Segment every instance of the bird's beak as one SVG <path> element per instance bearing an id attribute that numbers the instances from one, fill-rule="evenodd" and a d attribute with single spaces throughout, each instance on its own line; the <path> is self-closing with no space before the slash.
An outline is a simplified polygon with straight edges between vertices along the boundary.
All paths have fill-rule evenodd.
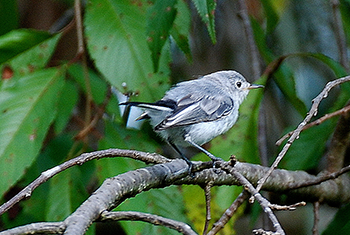
<path id="1" fill-rule="evenodd" d="M 251 84 L 250 86 L 245 89 L 250 90 L 260 88 L 264 88 L 264 86 L 263 85 Z"/>

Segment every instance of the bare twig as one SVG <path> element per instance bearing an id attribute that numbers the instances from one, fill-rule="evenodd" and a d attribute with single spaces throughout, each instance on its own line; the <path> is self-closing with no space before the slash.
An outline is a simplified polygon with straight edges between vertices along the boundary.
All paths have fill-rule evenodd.
<path id="1" fill-rule="evenodd" d="M 290 205 L 285 205 L 283 206 L 275 204 L 271 204 L 270 207 L 273 210 L 285 210 L 292 211 L 296 209 L 296 207 L 305 206 L 306 204 L 306 202 L 300 202 Z"/>
<path id="2" fill-rule="evenodd" d="M 82 21 L 82 13 L 81 0 L 75 0 L 74 8 L 75 12 L 76 23 L 77 31 L 77 40 L 78 42 L 77 57 L 81 56 L 82 62 L 83 74 L 85 82 L 86 92 L 85 113 L 85 128 L 83 129 L 90 130 L 92 129 L 88 127 L 94 122 L 91 122 L 91 116 L 92 114 L 91 109 L 92 97 L 92 93 L 89 74 L 88 72 L 87 57 L 85 52 L 84 33 L 84 29 Z M 88 142 L 87 137 L 89 136 L 85 135 L 85 140 L 86 144 Z"/>
<path id="3" fill-rule="evenodd" d="M 280 233 L 271 231 L 266 231 L 262 229 L 256 229 L 252 231 L 254 233 L 252 234 L 263 235 L 280 235 Z"/>
<path id="4" fill-rule="evenodd" d="M 17 227 L 4 231 L 0 232 L 1 235 L 9 235 L 20 234 L 24 235 L 28 234 L 62 234 L 66 228 L 66 224 L 63 222 L 42 222 L 38 223 L 34 223 Z"/>
<path id="5" fill-rule="evenodd" d="M 316 115 L 318 110 L 318 107 L 321 101 L 328 96 L 328 92 L 334 87 L 343 83 L 350 81 L 350 76 L 346 76 L 327 83 L 325 87 L 320 93 L 319 95 L 315 97 L 312 101 L 312 105 L 309 112 L 304 119 L 298 126 L 292 134 L 276 158 L 274 162 L 265 176 L 260 179 L 257 186 L 257 191 L 260 191 L 261 188 L 273 171 L 278 165 L 280 161 L 281 161 L 292 144 L 297 138 L 299 138 L 300 133 L 306 124 L 310 121 L 312 117 Z"/>
<path id="6" fill-rule="evenodd" d="M 156 225 L 164 226 L 175 230 L 183 234 L 188 235 L 196 235 L 197 233 L 193 231 L 191 227 L 187 224 L 182 222 L 160 216 L 147 213 L 138 212 L 132 211 L 124 211 L 108 212 L 106 211 L 101 213 L 99 220 L 100 221 L 104 222 L 105 221 L 117 221 L 121 220 L 140 221 L 151 223 L 151 224 Z"/>
<path id="7" fill-rule="evenodd" d="M 303 131 L 312 127 L 315 126 L 319 125 L 325 121 L 336 116 L 346 114 L 344 113 L 350 112 L 350 105 L 347 105 L 341 109 L 331 113 L 327 114 L 326 114 L 322 117 L 304 126 L 302 130 Z M 279 146 L 281 145 L 283 141 L 290 137 L 292 135 L 293 131 L 287 133 L 276 142 L 276 145 Z"/>
<path id="8" fill-rule="evenodd" d="M 345 173 L 350 171 L 350 165 L 349 165 L 339 170 L 339 171 L 327 174 L 322 173 L 318 176 L 310 181 L 298 182 L 289 186 L 290 189 L 296 189 L 304 187 L 308 187 L 310 186 L 317 185 L 328 180 L 335 179 L 339 177 L 341 175 Z"/>
<path id="9" fill-rule="evenodd" d="M 313 203 L 314 220 L 314 222 L 312 230 L 312 234 L 314 235 L 318 235 L 319 233 L 318 229 L 319 219 L 319 209 L 320 203 L 321 202 L 317 201 Z"/>
<path id="10" fill-rule="evenodd" d="M 107 94 L 105 99 L 101 106 L 97 110 L 97 112 L 95 116 L 89 124 L 77 134 L 74 138 L 77 140 L 84 138 L 86 135 L 90 133 L 90 132 L 96 125 L 103 115 L 106 107 L 111 97 L 111 90 L 109 89 L 107 89 Z"/>
<path id="11" fill-rule="evenodd" d="M 235 200 L 231 205 L 224 213 L 219 220 L 215 223 L 214 222 L 213 228 L 206 234 L 208 235 L 212 235 L 216 234 L 226 225 L 230 218 L 232 218 L 232 217 L 237 210 L 249 196 L 249 193 L 245 190 L 243 190 L 243 191 Z"/>
<path id="12" fill-rule="evenodd" d="M 204 189 L 205 193 L 206 205 L 206 219 L 204 228 L 203 233 L 203 235 L 206 235 L 208 230 L 209 225 L 211 218 L 211 191 L 212 183 L 211 181 L 205 185 Z"/>
<path id="13" fill-rule="evenodd" d="M 84 53 L 85 51 L 84 41 L 83 28 L 82 18 L 81 5 L 81 0 L 75 0 L 74 4 L 75 18 L 77 30 L 77 37 L 78 45 L 77 54 L 80 55 Z"/>
<path id="14" fill-rule="evenodd" d="M 73 166 L 77 165 L 81 165 L 86 162 L 94 159 L 98 159 L 108 157 L 118 157 L 116 156 L 124 157 L 128 157 L 148 163 L 163 163 L 172 161 L 158 154 L 154 154 L 131 150 L 111 149 L 107 150 L 98 151 L 90 153 L 85 153 L 75 158 L 65 162 L 46 171 L 41 173 L 39 177 L 23 189 L 16 195 L 4 204 L 0 206 L 0 215 L 7 211 L 9 209 L 15 204 L 23 199 L 31 196 L 33 190 L 51 178 L 55 175 Z"/>
<path id="15" fill-rule="evenodd" d="M 255 198 L 262 208 L 265 213 L 267 214 L 273 226 L 278 234 L 283 235 L 285 234 L 284 231 L 270 207 L 270 202 L 263 197 L 254 187 L 242 174 L 233 167 L 228 164 L 224 162 L 221 163 L 223 164 L 217 164 L 221 167 L 220 168 L 232 175 L 239 181 L 244 188 L 246 190 Z"/>

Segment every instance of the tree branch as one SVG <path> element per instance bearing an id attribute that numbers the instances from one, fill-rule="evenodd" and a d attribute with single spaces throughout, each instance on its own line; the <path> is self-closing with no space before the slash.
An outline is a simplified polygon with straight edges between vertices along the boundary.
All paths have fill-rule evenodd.
<path id="1" fill-rule="evenodd" d="M 175 230 L 183 234 L 188 235 L 196 235 L 197 233 L 193 231 L 191 227 L 188 224 L 160 216 L 147 213 L 138 212 L 130 211 L 122 211 L 110 212 L 104 211 L 98 220 L 102 222 L 107 221 L 117 221 L 121 220 L 140 221 L 151 223 L 151 224 L 156 225 L 164 226 Z"/>
<path id="2" fill-rule="evenodd" d="M 65 231 L 66 227 L 65 223 L 63 222 L 42 222 L 38 223 L 34 223 L 22 226 L 17 227 L 4 231 L 0 232 L 1 235 L 10 235 L 19 234 L 23 235 L 30 234 L 61 234 Z"/>
<path id="3" fill-rule="evenodd" d="M 237 171 L 235 167 L 231 167 L 234 163 L 231 160 L 230 164 L 226 163 L 220 164 L 221 169 L 225 170 L 226 171 L 230 174 L 234 176 L 240 183 L 259 203 L 263 210 L 268 216 L 272 224 L 275 229 L 277 234 L 284 235 L 285 233 L 275 215 L 270 207 L 270 202 L 264 198 L 245 177 L 238 171 Z"/>
<path id="4" fill-rule="evenodd" d="M 249 196 L 249 193 L 245 190 L 243 190 L 243 191 L 235 200 L 216 223 L 214 223 L 213 228 L 206 234 L 209 235 L 214 235 L 218 233 L 227 223 L 237 210 Z"/>
<path id="5" fill-rule="evenodd" d="M 18 202 L 25 198 L 30 197 L 33 191 L 39 186 L 54 176 L 70 167 L 77 165 L 81 165 L 86 162 L 94 159 L 98 159 L 108 157 L 128 157 L 148 163 L 152 163 L 154 164 L 159 163 L 163 163 L 172 161 L 158 154 L 152 153 L 147 153 L 133 150 L 107 149 L 109 150 L 104 150 L 81 154 L 81 155 L 75 158 L 65 162 L 46 171 L 41 173 L 41 175 L 31 183 L 23 189 L 16 195 L 4 204 L 0 206 L 0 215 L 5 212 Z"/>
<path id="6" fill-rule="evenodd" d="M 212 169 L 212 162 L 194 162 L 194 170 L 205 169 L 194 173 L 193 177 L 188 176 L 188 166 L 186 162 L 180 159 L 173 160 L 167 159 L 158 155 L 154 155 L 158 157 L 158 162 L 164 161 L 168 162 L 128 172 L 105 180 L 103 184 L 72 214 L 65 219 L 64 223 L 67 227 L 66 234 L 83 234 L 92 222 L 96 221 L 103 211 L 108 211 L 118 206 L 121 202 L 142 192 L 154 188 L 161 188 L 176 184 L 189 184 L 204 185 L 210 181 L 215 185 L 240 185 L 237 179 L 231 175 L 217 168 Z M 301 171 L 291 171 L 275 169 L 263 187 L 264 190 L 283 193 L 309 201 L 317 201 L 322 199 L 322 202 L 332 205 L 339 205 L 350 201 L 350 181 L 348 177 L 342 177 L 336 180 L 330 180 L 314 186 L 302 188 L 294 190 L 289 190 L 290 186 L 297 182 L 310 181 L 318 178 Z M 111 149 L 107 150 L 84 154 L 77 158 L 60 165 L 66 166 L 70 165 L 83 164 L 86 160 L 97 159 L 102 157 L 125 156 L 139 158 L 155 162 L 152 154 L 128 150 Z M 256 184 L 261 177 L 266 174 L 269 168 L 252 164 L 236 162 L 234 166 L 235 171 L 244 176 L 252 185 Z M 41 175 L 50 175 L 59 172 L 54 168 Z M 0 232 L 1 235 L 9 233 Z"/>
<path id="7" fill-rule="evenodd" d="M 312 101 L 312 105 L 309 112 L 308 113 L 304 119 L 293 132 L 289 139 L 280 152 L 271 166 L 269 170 L 259 181 L 257 187 L 257 189 L 259 192 L 263 185 L 270 176 L 279 163 L 281 161 L 292 144 L 299 136 L 302 130 L 306 124 L 310 121 L 312 117 L 316 115 L 318 110 L 318 107 L 321 101 L 328 96 L 328 92 L 334 87 L 343 83 L 350 81 L 350 76 L 346 76 L 327 83 L 325 87 Z"/>

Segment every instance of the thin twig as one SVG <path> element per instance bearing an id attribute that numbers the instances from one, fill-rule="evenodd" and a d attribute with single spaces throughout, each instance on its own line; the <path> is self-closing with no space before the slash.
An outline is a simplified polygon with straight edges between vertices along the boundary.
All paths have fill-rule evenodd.
<path id="1" fill-rule="evenodd" d="M 289 189 L 296 189 L 304 187 L 307 187 L 320 184 L 321 183 L 330 180 L 338 178 L 341 175 L 347 172 L 350 172 L 350 165 L 349 165 L 339 170 L 339 171 L 327 174 L 321 173 L 323 174 L 319 176 L 314 179 L 315 180 L 299 182 L 292 185 L 289 185 Z"/>
<path id="2" fill-rule="evenodd" d="M 285 210 L 292 211 L 296 209 L 296 207 L 305 206 L 306 204 L 306 202 L 302 202 L 304 201 L 300 202 L 290 205 L 285 205 L 283 206 L 275 204 L 271 204 L 270 207 L 273 210 Z"/>
<path id="3" fill-rule="evenodd" d="M 89 74 L 88 72 L 88 68 L 86 55 L 85 51 L 84 34 L 84 29 L 82 21 L 81 0 L 75 0 L 75 4 L 74 5 L 76 22 L 77 32 L 77 38 L 78 44 L 77 55 L 82 57 L 81 58 L 82 62 L 83 74 L 85 82 L 86 93 L 85 112 L 85 128 L 83 129 L 89 129 L 89 125 L 91 124 L 91 104 L 93 99 L 92 98 L 92 93 Z M 87 135 L 85 135 L 85 140 L 86 144 L 88 142 Z"/>
<path id="4" fill-rule="evenodd" d="M 204 189 L 205 193 L 206 205 L 206 217 L 205 224 L 203 232 L 203 235 L 206 235 L 208 230 L 209 224 L 211 220 L 211 194 L 212 182 L 208 182 L 205 186 Z"/>
<path id="5" fill-rule="evenodd" d="M 232 218 L 232 217 L 237 210 L 249 196 L 249 193 L 245 190 L 243 190 L 243 191 L 235 200 L 230 206 L 223 214 L 219 220 L 215 223 L 214 222 L 213 228 L 206 234 L 208 235 L 212 235 L 216 234 L 226 225 L 230 218 Z"/>
<path id="6" fill-rule="evenodd" d="M 4 231 L 0 231 L 0 235 L 12 235 L 19 234 L 23 235 L 30 234 L 62 234 L 65 230 L 67 225 L 63 222 L 40 222 L 38 223 L 33 223 L 26 225 L 20 226 Z"/>
<path id="7" fill-rule="evenodd" d="M 118 221 L 122 220 L 139 221 L 147 222 L 156 225 L 164 226 L 175 230 L 183 234 L 188 235 L 196 235 L 197 233 L 193 231 L 191 227 L 187 224 L 182 222 L 160 216 L 147 213 L 132 211 L 126 211 L 108 212 L 106 211 L 101 213 L 99 220 L 100 221 L 104 222 L 105 221 Z"/>
<path id="8" fill-rule="evenodd" d="M 320 203 L 321 202 L 317 201 L 313 203 L 314 220 L 314 222 L 312 230 L 312 234 L 314 235 L 318 235 L 319 233 L 318 229 L 319 219 L 319 209 Z"/>
<path id="9" fill-rule="evenodd" d="M 326 114 L 322 117 L 304 126 L 302 130 L 303 131 L 312 127 L 315 126 L 319 125 L 325 121 L 336 116 L 346 114 L 344 113 L 350 112 L 350 105 L 347 105 L 341 109 L 331 113 L 327 114 Z M 290 137 L 292 135 L 293 131 L 287 133 L 276 142 L 276 145 L 279 146 L 281 145 L 283 141 Z"/>
<path id="10" fill-rule="evenodd" d="M 328 96 L 328 92 L 334 87 L 343 83 L 350 81 L 350 76 L 346 76 L 327 83 L 325 87 L 318 96 L 315 97 L 312 101 L 312 105 L 309 112 L 304 119 L 298 126 L 292 134 L 278 155 L 274 162 L 265 176 L 258 181 L 257 190 L 258 191 L 260 191 L 263 185 L 276 167 L 277 167 L 280 161 L 281 161 L 292 144 L 299 136 L 302 130 L 306 124 L 310 121 L 312 117 L 316 115 L 318 110 L 318 107 L 321 101 Z"/>
<path id="11" fill-rule="evenodd" d="M 95 127 L 98 122 L 102 117 L 105 111 L 105 109 L 111 97 L 111 90 L 109 89 L 107 89 L 107 93 L 106 97 L 101 106 L 97 110 L 97 112 L 95 116 L 90 123 L 75 136 L 74 139 L 79 140 L 83 138 Z"/>
<path id="12" fill-rule="evenodd" d="M 70 167 L 77 165 L 81 165 L 86 162 L 94 159 L 98 159 L 108 157 L 128 157 L 132 158 L 136 160 L 140 160 L 146 163 L 152 163 L 156 164 L 159 163 L 163 163 L 172 161 L 158 154 L 152 153 L 148 153 L 132 150 L 109 149 L 89 153 L 85 153 L 73 159 L 67 161 L 46 171 L 41 173 L 40 176 L 23 189 L 16 195 L 4 204 L 0 206 L 0 215 L 7 211 L 14 205 L 18 202 L 25 198 L 30 197 L 34 189 L 35 189 L 42 184 L 54 176 Z"/>
<path id="13" fill-rule="evenodd" d="M 255 198 L 262 208 L 265 213 L 267 214 L 273 226 L 278 234 L 283 235 L 285 234 L 284 231 L 270 207 L 271 203 L 263 197 L 251 183 L 238 171 L 227 163 L 225 162 L 220 162 L 220 163 L 216 165 L 219 165 L 221 169 L 227 172 L 235 177 L 240 183 L 244 188 L 246 190 Z"/>

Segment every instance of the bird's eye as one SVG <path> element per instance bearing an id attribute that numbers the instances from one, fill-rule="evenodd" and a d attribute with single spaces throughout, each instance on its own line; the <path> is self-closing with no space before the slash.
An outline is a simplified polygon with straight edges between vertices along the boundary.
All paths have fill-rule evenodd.
<path id="1" fill-rule="evenodd" d="M 242 83 L 241 82 L 237 82 L 236 85 L 239 89 L 242 85 Z"/>

